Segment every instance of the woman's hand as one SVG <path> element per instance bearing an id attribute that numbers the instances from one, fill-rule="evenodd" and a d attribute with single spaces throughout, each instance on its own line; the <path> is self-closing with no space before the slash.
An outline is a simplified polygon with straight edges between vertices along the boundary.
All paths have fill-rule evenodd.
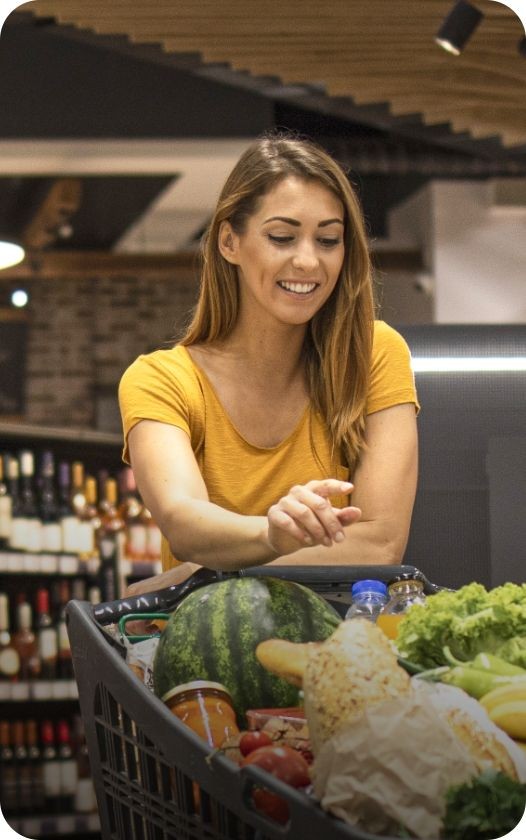
<path id="1" fill-rule="evenodd" d="M 345 538 L 343 526 L 352 524 L 360 519 L 361 510 L 356 507 L 335 508 L 330 504 L 329 497 L 336 495 L 348 495 L 353 488 L 353 484 L 335 479 L 313 480 L 304 485 L 296 485 L 268 511 L 268 540 L 272 548 L 280 555 L 289 554 L 307 546 L 322 545 L 329 547 L 335 542 L 342 542 Z"/>

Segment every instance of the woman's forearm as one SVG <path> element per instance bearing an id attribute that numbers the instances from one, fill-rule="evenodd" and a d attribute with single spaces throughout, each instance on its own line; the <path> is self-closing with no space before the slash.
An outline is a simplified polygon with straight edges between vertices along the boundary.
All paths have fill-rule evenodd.
<path id="1" fill-rule="evenodd" d="M 270 562 L 274 565 L 397 565 L 402 562 L 407 540 L 405 535 L 394 534 L 390 528 L 373 521 L 360 521 L 348 527 L 344 527 L 345 539 L 342 543 L 333 543 L 329 548 L 322 545 L 303 548 L 293 553 L 279 557 Z"/>
<path id="2" fill-rule="evenodd" d="M 271 547 L 268 540 L 268 519 L 263 516 L 245 516 L 228 511 L 208 501 L 189 499 L 179 503 L 176 510 L 161 523 L 161 527 L 168 540 L 172 552 L 178 559 L 214 569 L 231 570 L 270 563 L 285 565 L 380 565 L 401 564 L 407 541 L 407 533 L 401 533 L 395 524 L 383 523 L 376 521 L 360 521 L 344 528 L 345 540 L 327 547 L 320 545 L 302 548 L 280 556 Z"/>
<path id="3" fill-rule="evenodd" d="M 172 552 L 178 559 L 214 569 L 231 570 L 267 563 L 276 558 L 277 554 L 272 548 L 268 540 L 268 519 L 263 516 L 244 516 L 224 509 L 208 501 L 193 499 L 179 501 L 176 508 L 165 515 L 159 524 L 169 543 Z"/>

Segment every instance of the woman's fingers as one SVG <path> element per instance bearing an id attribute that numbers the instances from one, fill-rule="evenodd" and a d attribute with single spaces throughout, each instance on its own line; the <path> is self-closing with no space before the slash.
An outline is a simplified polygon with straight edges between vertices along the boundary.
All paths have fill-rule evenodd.
<path id="1" fill-rule="evenodd" d="M 339 509 L 330 504 L 329 497 L 336 495 L 347 495 L 352 488 L 353 484 L 335 479 L 313 480 L 304 485 L 296 485 L 269 510 L 269 523 L 273 531 L 277 528 L 285 532 L 300 543 L 309 545 L 320 544 L 329 547 L 334 542 L 341 542 L 345 538 L 343 526 L 358 520 L 361 514 L 358 508 L 350 507 Z"/>
<path id="2" fill-rule="evenodd" d="M 308 535 L 287 512 L 280 508 L 278 504 L 272 506 L 268 512 L 268 517 L 271 527 L 275 527 L 285 532 L 294 539 L 302 543 L 312 544 L 312 541 Z"/>
<path id="3" fill-rule="evenodd" d="M 303 486 L 315 492 L 320 496 L 327 497 L 337 495 L 348 495 L 353 488 L 353 484 L 350 482 L 337 479 L 327 478 L 329 479 L 315 480 L 311 480 L 305 485 L 298 485 L 299 487 Z"/>
<path id="4" fill-rule="evenodd" d="M 298 485 L 292 488 L 288 496 L 283 499 L 285 509 L 292 515 L 296 514 L 302 526 L 315 542 L 330 546 L 333 541 L 340 542 L 344 540 L 344 534 L 341 522 L 329 500 L 328 496 L 348 493 L 352 487 L 351 483 L 329 479 L 322 482 L 313 481 L 304 486 Z"/>
<path id="5" fill-rule="evenodd" d="M 362 512 L 360 508 L 353 506 L 342 508 L 334 508 L 334 511 L 339 520 L 342 525 L 350 525 L 360 520 Z"/>

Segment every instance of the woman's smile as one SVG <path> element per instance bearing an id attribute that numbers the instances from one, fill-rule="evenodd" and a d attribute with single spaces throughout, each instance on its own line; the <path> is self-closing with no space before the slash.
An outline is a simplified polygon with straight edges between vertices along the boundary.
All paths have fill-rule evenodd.
<path id="1" fill-rule="evenodd" d="M 277 285 L 286 292 L 297 296 L 304 297 L 312 295 L 319 286 L 320 283 L 307 281 L 279 280 Z"/>

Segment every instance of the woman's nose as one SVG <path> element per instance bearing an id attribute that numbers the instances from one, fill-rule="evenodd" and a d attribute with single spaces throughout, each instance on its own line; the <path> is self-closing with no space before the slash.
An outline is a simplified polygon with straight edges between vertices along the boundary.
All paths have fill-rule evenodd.
<path id="1" fill-rule="evenodd" d="M 314 246 L 310 243 L 304 242 L 299 242 L 293 258 L 293 267 L 305 270 L 311 270 L 318 266 L 318 257 Z"/>

